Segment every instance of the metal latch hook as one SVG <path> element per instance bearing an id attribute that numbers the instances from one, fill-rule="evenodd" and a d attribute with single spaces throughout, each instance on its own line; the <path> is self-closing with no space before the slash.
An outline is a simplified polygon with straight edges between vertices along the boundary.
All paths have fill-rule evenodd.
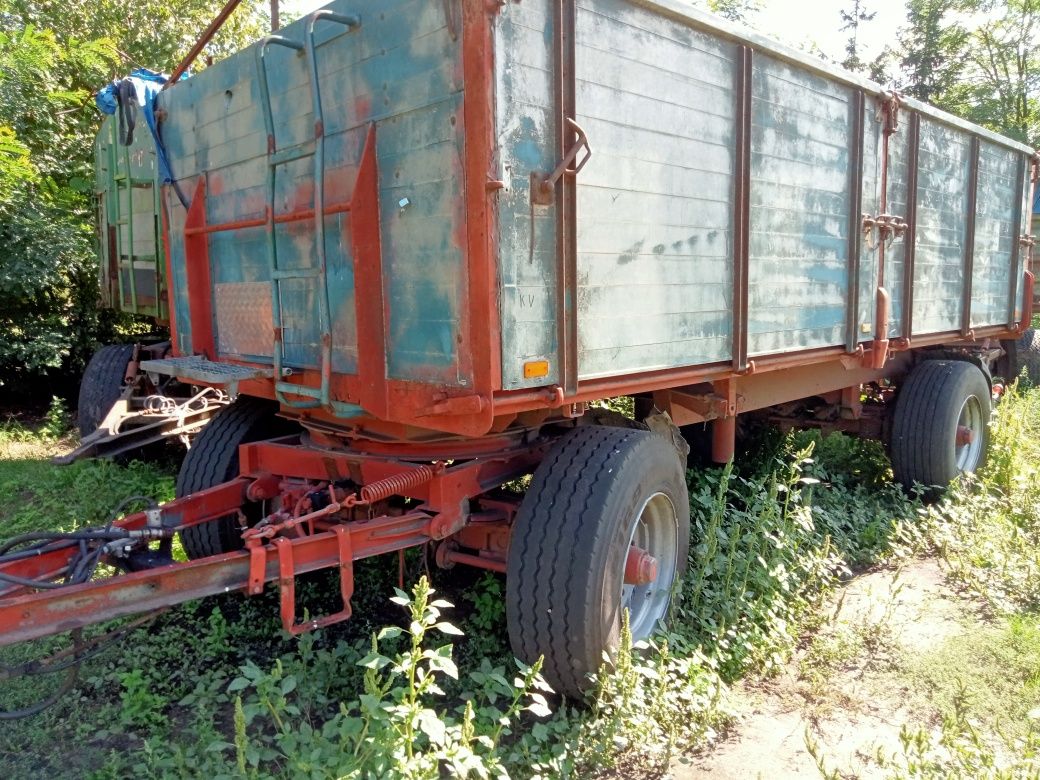
<path id="1" fill-rule="evenodd" d="M 541 178 L 536 174 L 532 174 L 532 189 L 531 196 L 532 202 L 541 205 L 551 204 L 553 199 L 553 190 L 556 183 L 563 175 L 573 176 L 578 174 L 592 157 L 592 151 L 585 131 L 572 118 L 565 118 L 565 122 L 568 127 L 577 136 L 574 142 L 569 148 L 560 162 L 551 173 Z M 579 154 L 584 149 L 585 155 L 575 164 Z"/>

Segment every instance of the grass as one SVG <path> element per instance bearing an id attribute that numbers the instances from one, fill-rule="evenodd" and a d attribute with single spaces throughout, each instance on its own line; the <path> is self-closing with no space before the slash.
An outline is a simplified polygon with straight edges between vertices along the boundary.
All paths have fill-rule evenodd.
<path id="1" fill-rule="evenodd" d="M 981 629 L 948 639 L 937 649 L 922 656 L 906 659 L 905 676 L 917 690 L 928 692 L 929 704 L 941 713 L 952 712 L 959 706 L 985 733 L 1001 733 L 1008 738 L 1023 738 L 1034 724 L 1040 705 L 1040 614 L 1022 614 L 1003 619 Z"/>
<path id="2" fill-rule="evenodd" d="M 10 499 L 0 502 L 0 537 L 6 538 L 32 530 L 73 530 L 80 527 L 103 524 L 113 508 L 123 500 L 138 495 L 163 501 L 173 498 L 173 472 L 170 464 L 160 465 L 133 462 L 127 465 L 119 465 L 111 461 L 80 461 L 66 467 L 56 467 L 49 462 L 52 456 L 71 449 L 65 412 L 56 398 L 50 410 L 37 427 L 32 429 L 11 420 L 0 424 L 0 494 Z"/>
<path id="3" fill-rule="evenodd" d="M 217 597 L 171 610 L 86 664 L 82 681 L 60 708 L 0 729 L 0 769 L 13 776 L 90 777 L 302 777 L 369 776 L 434 777 L 449 769 L 474 776 L 590 777 L 660 773 L 683 750 L 708 749 L 730 722 L 729 687 L 738 680 L 773 674 L 786 666 L 796 646 L 809 647 L 809 667 L 826 686 L 826 672 L 883 639 L 884 628 L 836 636 L 823 630 L 825 598 L 856 572 L 924 549 L 944 556 L 959 587 L 1008 617 L 970 646 L 951 645 L 913 668 L 916 680 L 941 692 L 931 706 L 963 737 L 963 722 L 990 717 L 969 704 L 987 690 L 999 693 L 995 712 L 1017 712 L 1015 738 L 1028 738 L 1031 645 L 1037 630 L 1033 597 L 1015 583 L 1033 567 L 1040 543 L 1029 459 L 1040 445 L 1036 423 L 1040 392 L 1014 396 L 1001 411 L 990 472 L 937 507 L 926 508 L 895 487 L 881 447 L 841 436 L 766 434 L 737 467 L 689 472 L 694 545 L 673 629 L 645 647 L 624 647 L 613 670 L 602 672 L 587 703 L 537 699 L 537 677 L 514 665 L 505 636 L 501 577 L 459 569 L 432 573 L 432 585 L 455 609 L 417 589 L 388 601 L 397 573 L 397 559 L 361 562 L 357 568 L 353 620 L 295 640 L 280 633 L 276 597 Z M 33 528 L 68 528 L 104 522 L 111 507 L 130 495 L 170 498 L 172 467 L 98 462 L 55 468 L 45 458 L 64 445 L 58 424 L 31 429 L 10 423 L 0 429 L 0 494 L 16 497 L 0 506 L 0 538 Z M 335 578 L 320 574 L 302 578 L 300 597 L 316 615 L 335 605 Z M 984 676 L 975 692 L 959 695 L 957 670 L 1018 668 L 1003 688 Z M 932 749 L 911 729 L 904 755 L 892 758 L 890 768 Z M 421 617 L 432 604 L 441 613 L 416 642 L 415 608 Z M 419 582 L 424 559 L 417 553 L 407 559 L 407 582 Z M 39 692 L 6 681 L 2 698 Z"/>

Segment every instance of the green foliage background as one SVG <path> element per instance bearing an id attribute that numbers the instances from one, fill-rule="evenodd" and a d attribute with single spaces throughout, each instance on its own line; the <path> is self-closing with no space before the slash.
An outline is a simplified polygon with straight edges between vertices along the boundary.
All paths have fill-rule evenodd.
<path id="1" fill-rule="evenodd" d="M 99 341 L 112 340 L 127 322 L 111 312 L 99 312 L 93 216 L 93 142 L 101 117 L 93 102 L 93 94 L 110 79 L 127 73 L 134 65 L 171 70 L 223 4 L 221 0 L 189 0 L 172 4 L 150 0 L 129 4 L 112 0 L 70 3 L 57 0 L 0 0 L 0 391 L 26 390 L 57 374 L 76 374 Z M 241 6 L 205 52 L 205 57 L 220 58 L 263 35 L 269 24 L 263 0 L 250 0 Z"/>

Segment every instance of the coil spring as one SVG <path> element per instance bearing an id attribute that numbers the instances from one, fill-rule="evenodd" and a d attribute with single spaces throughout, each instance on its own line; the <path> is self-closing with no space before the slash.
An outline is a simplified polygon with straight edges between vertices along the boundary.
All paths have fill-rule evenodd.
<path id="1" fill-rule="evenodd" d="M 368 484 L 361 488 L 360 493 L 361 502 L 370 504 L 385 499 L 409 489 L 417 487 L 429 481 L 434 477 L 436 472 L 433 466 L 424 465 L 409 471 L 399 474 Z"/>

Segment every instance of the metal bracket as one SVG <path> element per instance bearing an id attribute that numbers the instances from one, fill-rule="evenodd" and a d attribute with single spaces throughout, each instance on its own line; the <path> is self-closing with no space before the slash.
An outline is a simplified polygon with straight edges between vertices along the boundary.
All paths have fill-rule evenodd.
<path id="1" fill-rule="evenodd" d="M 574 132 L 577 137 L 560 162 L 550 174 L 544 176 L 535 172 L 531 174 L 531 202 L 537 205 L 550 205 L 553 201 L 555 183 L 564 175 L 573 176 L 577 175 L 592 157 L 592 151 L 586 133 L 574 120 L 568 117 L 565 121 L 569 129 Z M 582 149 L 586 150 L 582 159 L 573 167 L 569 167 L 574 163 Z"/>
<path id="2" fill-rule="evenodd" d="M 876 215 L 862 214 L 862 229 L 867 247 L 872 250 L 882 243 L 890 244 L 894 239 L 903 237 L 909 229 L 909 225 L 903 217 L 890 214 L 882 214 Z"/>
<path id="3" fill-rule="evenodd" d="M 284 537 L 275 538 L 272 543 L 277 551 L 279 573 L 278 578 L 280 593 L 280 609 L 283 628 L 292 635 L 297 635 L 349 619 L 352 613 L 351 602 L 354 587 L 353 574 L 353 553 L 350 532 L 345 526 L 339 525 L 330 529 L 337 535 L 338 563 L 343 607 L 340 611 L 320 618 L 307 620 L 303 623 L 296 623 L 295 595 L 295 576 L 292 541 Z"/>
<path id="4" fill-rule="evenodd" d="M 883 92 L 878 96 L 877 113 L 877 117 L 878 121 L 883 123 L 883 131 L 885 135 L 890 135 L 896 132 L 898 128 L 899 111 L 902 104 L 901 97 L 898 92 L 893 91 L 891 92 Z"/>

